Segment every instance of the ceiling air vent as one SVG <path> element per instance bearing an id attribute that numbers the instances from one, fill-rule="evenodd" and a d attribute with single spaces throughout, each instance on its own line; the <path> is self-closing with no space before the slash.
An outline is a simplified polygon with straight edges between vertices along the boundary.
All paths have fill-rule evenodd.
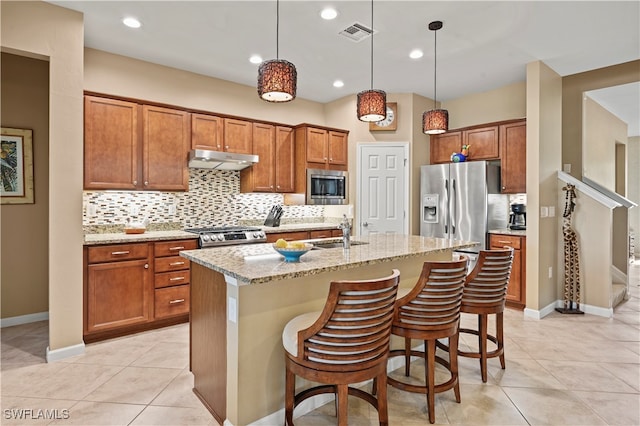
<path id="1" fill-rule="evenodd" d="M 369 37 L 374 31 L 370 28 L 357 22 L 342 30 L 339 34 L 344 36 L 350 40 L 355 42 L 359 42 Z"/>

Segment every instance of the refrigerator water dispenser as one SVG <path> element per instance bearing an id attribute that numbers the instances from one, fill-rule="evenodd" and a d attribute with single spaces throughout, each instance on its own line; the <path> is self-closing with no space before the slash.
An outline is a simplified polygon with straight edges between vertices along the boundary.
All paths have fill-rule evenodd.
<path id="1" fill-rule="evenodd" d="M 439 194 L 424 194 L 422 200 L 423 222 L 428 223 L 438 223 L 438 202 Z"/>

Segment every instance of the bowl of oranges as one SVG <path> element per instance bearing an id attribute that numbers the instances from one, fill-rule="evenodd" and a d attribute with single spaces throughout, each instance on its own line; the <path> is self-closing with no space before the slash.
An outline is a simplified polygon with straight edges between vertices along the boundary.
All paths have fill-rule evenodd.
<path id="1" fill-rule="evenodd" d="M 297 241 L 288 242 L 283 239 L 278 239 L 273 245 L 274 250 L 283 256 L 285 262 L 300 262 L 300 257 L 306 253 L 313 248 L 313 244 Z"/>

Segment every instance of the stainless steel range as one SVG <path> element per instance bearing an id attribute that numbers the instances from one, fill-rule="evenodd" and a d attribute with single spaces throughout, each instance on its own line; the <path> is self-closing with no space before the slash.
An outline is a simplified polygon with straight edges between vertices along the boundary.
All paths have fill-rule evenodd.
<path id="1" fill-rule="evenodd" d="M 216 227 L 194 228 L 185 229 L 186 232 L 194 233 L 199 235 L 198 242 L 200 248 L 215 247 L 219 246 L 267 242 L 265 233 L 260 228 L 241 226 L 225 226 L 223 227 Z"/>

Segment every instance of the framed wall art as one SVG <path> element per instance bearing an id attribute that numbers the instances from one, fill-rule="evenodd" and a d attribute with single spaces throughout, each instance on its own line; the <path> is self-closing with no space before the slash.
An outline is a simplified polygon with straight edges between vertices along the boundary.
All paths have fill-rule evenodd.
<path id="1" fill-rule="evenodd" d="M 2 204 L 34 204 L 33 156 L 32 145 L 33 132 L 29 129 L 6 128 L 2 126 L 1 131 L 0 158 L 0 200 Z"/>

